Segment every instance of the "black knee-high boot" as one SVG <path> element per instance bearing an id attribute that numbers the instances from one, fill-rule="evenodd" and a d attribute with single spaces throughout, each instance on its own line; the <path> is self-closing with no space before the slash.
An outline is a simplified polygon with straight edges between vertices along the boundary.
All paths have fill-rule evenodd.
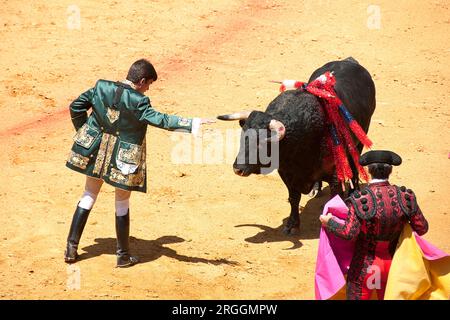
<path id="1" fill-rule="evenodd" d="M 116 216 L 116 222 L 115 227 L 116 225 L 117 245 L 117 267 L 129 267 L 139 262 L 138 258 L 129 254 L 129 227 L 130 229 L 129 211 L 126 215 L 122 216 Z"/>
<path id="2" fill-rule="evenodd" d="M 77 207 L 73 216 L 71 225 L 69 233 L 67 240 L 67 247 L 65 253 L 65 262 L 70 263 L 75 262 L 78 256 L 77 251 L 79 242 L 90 212 L 91 210 L 84 209 L 78 206 Z"/>

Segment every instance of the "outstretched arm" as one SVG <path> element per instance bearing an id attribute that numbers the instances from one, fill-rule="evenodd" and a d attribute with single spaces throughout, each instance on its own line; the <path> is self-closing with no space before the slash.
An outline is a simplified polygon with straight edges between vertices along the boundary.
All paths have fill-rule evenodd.
<path id="1" fill-rule="evenodd" d="M 136 117 L 141 121 L 149 125 L 168 130 L 179 130 L 194 133 L 192 134 L 197 134 L 202 124 L 207 124 L 214 123 L 214 120 L 197 118 L 185 118 L 175 115 L 171 115 L 157 111 L 151 106 L 150 101 L 148 97 L 144 97 L 140 102 L 137 109 L 135 113 Z"/>
<path id="2" fill-rule="evenodd" d="M 168 130 L 180 130 L 188 132 L 192 132 L 195 128 L 200 126 L 200 119 L 196 118 L 185 118 L 175 115 L 171 115 L 157 111 L 151 106 L 150 101 L 148 97 L 143 97 L 139 104 L 135 113 L 136 117 L 141 121 L 149 125 Z"/>

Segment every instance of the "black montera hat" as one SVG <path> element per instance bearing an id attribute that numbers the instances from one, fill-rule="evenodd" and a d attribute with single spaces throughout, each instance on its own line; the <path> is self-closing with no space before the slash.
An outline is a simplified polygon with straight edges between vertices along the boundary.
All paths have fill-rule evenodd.
<path id="1" fill-rule="evenodd" d="M 360 157 L 359 161 L 360 165 L 365 166 L 366 166 L 373 163 L 384 163 L 396 166 L 401 165 L 402 161 L 401 157 L 397 154 L 391 151 L 383 150 L 374 150 L 367 152 Z"/>

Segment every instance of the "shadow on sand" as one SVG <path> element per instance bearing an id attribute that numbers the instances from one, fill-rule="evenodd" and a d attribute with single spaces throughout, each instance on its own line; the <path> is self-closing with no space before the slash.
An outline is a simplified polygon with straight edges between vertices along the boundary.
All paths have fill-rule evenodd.
<path id="1" fill-rule="evenodd" d="M 237 265 L 237 262 L 224 259 L 209 259 L 198 257 L 193 257 L 179 254 L 174 250 L 164 245 L 184 242 L 185 240 L 177 236 L 164 236 L 154 240 L 139 239 L 134 237 L 130 237 L 130 250 L 133 255 L 138 255 L 140 263 L 145 263 L 157 260 L 163 256 L 175 259 L 182 262 L 199 263 L 203 263 L 216 265 L 220 265 L 224 264 L 229 265 Z M 95 238 L 96 243 L 92 245 L 81 248 L 87 252 L 80 254 L 79 260 L 89 259 L 104 254 L 115 254 L 116 242 L 116 238 Z"/>
<path id="2" fill-rule="evenodd" d="M 256 244 L 289 241 L 292 243 L 292 247 L 286 249 L 290 250 L 299 248 L 303 245 L 300 239 L 318 239 L 319 237 L 321 224 L 320 223 L 319 218 L 325 204 L 330 198 L 330 191 L 329 187 L 325 187 L 318 196 L 309 200 L 304 208 L 301 209 L 300 218 L 300 230 L 293 233 L 294 234 L 287 235 L 283 233 L 283 228 L 289 218 L 283 219 L 282 224 L 274 228 L 265 225 L 257 224 L 243 224 L 235 226 L 237 227 L 255 227 L 262 230 L 253 236 L 246 238 L 245 241 Z M 307 197 L 304 194 L 303 197 Z"/>

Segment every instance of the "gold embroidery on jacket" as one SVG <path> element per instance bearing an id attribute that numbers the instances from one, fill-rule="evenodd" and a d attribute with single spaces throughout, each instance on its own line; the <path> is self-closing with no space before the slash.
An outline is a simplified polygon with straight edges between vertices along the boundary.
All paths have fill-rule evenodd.
<path id="1" fill-rule="evenodd" d="M 117 138 L 118 137 L 111 135 L 107 135 L 109 136 L 108 139 L 105 157 L 105 160 L 102 172 L 102 176 L 106 175 L 108 171 L 108 166 L 109 168 L 110 163 L 113 153 Z"/>
<path id="2" fill-rule="evenodd" d="M 142 145 L 141 157 L 139 169 L 137 175 L 141 177 L 141 181 L 139 185 L 141 187 L 143 187 L 145 182 L 146 176 L 145 177 L 146 171 L 146 139 L 144 138 Z"/>
<path id="3" fill-rule="evenodd" d="M 93 171 L 93 174 L 99 175 L 103 165 L 106 153 L 106 149 L 110 134 L 104 133 L 100 144 L 99 149 Z"/>
<path id="4" fill-rule="evenodd" d="M 111 181 L 128 186 L 135 187 L 133 186 L 143 187 L 145 182 L 146 164 L 146 141 L 145 138 L 141 147 L 140 158 L 138 161 L 139 164 L 137 173 L 133 174 L 124 175 L 121 171 L 116 169 L 117 168 L 112 168 L 109 177 Z"/>
<path id="5" fill-rule="evenodd" d="M 111 168 L 110 174 L 109 177 L 111 181 L 124 185 L 129 186 L 138 186 L 142 187 L 144 184 L 144 171 L 142 170 L 138 170 L 140 171 L 136 174 L 130 174 L 126 175 L 121 173 L 121 171 L 114 168 Z"/>
<path id="6" fill-rule="evenodd" d="M 118 154 L 118 159 L 123 162 L 131 164 L 137 164 L 141 161 L 142 147 L 138 145 L 129 143 L 125 143 L 121 142 Z M 122 146 L 129 146 L 128 150 L 127 148 L 122 148 Z"/>
<path id="7" fill-rule="evenodd" d="M 111 181 L 125 185 L 129 185 L 128 180 L 129 182 L 129 175 L 125 175 L 123 174 L 118 170 L 114 168 L 112 168 L 110 172 L 110 173 L 109 177 Z"/>
<path id="8" fill-rule="evenodd" d="M 106 115 L 111 124 L 112 123 L 113 123 L 119 118 L 120 112 L 121 111 L 110 108 L 107 108 L 107 112 Z"/>
<path id="9" fill-rule="evenodd" d="M 84 124 L 78 131 L 74 137 L 74 141 L 81 146 L 85 147 L 86 148 L 90 148 L 92 144 L 98 135 L 99 133 L 96 129 L 91 127 L 86 124 Z"/>
<path id="10" fill-rule="evenodd" d="M 73 151 L 71 151 L 69 155 L 68 162 L 73 165 L 84 170 L 89 162 L 89 157 L 85 157 Z"/>
<path id="11" fill-rule="evenodd" d="M 145 171 L 146 161 L 146 138 L 144 138 L 142 145 L 141 160 L 141 164 L 143 168 L 144 172 Z"/>

